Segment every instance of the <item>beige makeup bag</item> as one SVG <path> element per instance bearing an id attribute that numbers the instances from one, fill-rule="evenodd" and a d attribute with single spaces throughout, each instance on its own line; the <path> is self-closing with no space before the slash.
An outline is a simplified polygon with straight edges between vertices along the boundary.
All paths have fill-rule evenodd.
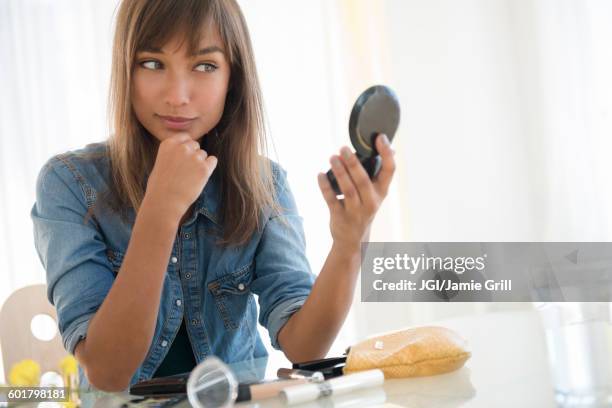
<path id="1" fill-rule="evenodd" d="M 350 347 L 343 373 L 347 374 L 353 372 L 377 368 L 382 370 L 387 378 L 398 378 L 424 376 L 446 373 L 459 369 L 471 355 L 467 348 L 467 342 L 453 331 L 442 327 L 429 326 L 413 328 L 371 338 Z"/>

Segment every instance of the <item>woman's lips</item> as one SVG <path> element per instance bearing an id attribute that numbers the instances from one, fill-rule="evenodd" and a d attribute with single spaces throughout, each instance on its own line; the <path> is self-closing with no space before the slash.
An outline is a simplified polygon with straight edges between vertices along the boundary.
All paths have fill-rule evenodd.
<path id="1" fill-rule="evenodd" d="M 167 128 L 179 130 L 183 130 L 189 128 L 195 119 L 195 118 L 180 117 L 166 116 L 158 115 L 162 122 Z"/>

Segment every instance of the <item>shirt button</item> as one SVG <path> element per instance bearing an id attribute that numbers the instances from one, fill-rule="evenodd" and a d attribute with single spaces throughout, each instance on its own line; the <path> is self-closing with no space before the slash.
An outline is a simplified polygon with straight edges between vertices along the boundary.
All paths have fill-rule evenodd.
<path id="1" fill-rule="evenodd" d="M 245 289 L 245 285 L 242 283 L 241 282 L 238 286 L 238 288 L 241 292 L 242 291 Z"/>
<path id="2" fill-rule="evenodd" d="M 185 233 L 184 236 L 185 239 L 190 239 L 191 235 L 190 233 Z"/>
<path id="3" fill-rule="evenodd" d="M 177 302 L 175 302 L 177 306 L 181 306 L 182 302 L 179 298 L 178 300 L 175 301 Z"/>
<path id="4" fill-rule="evenodd" d="M 178 262 L 178 258 L 174 256 L 171 258 L 171 262 L 174 264 L 176 264 Z"/>
<path id="5" fill-rule="evenodd" d="M 161 344 L 162 347 L 166 347 L 168 344 L 169 343 L 165 340 L 163 340 Z"/>
<path id="6" fill-rule="evenodd" d="M 191 274 L 190 273 L 186 273 L 185 276 L 186 279 L 190 279 L 191 278 Z"/>

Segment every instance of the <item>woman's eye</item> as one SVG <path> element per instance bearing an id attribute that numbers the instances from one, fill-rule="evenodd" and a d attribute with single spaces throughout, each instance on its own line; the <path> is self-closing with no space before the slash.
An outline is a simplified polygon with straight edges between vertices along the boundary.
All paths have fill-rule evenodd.
<path id="1" fill-rule="evenodd" d="M 162 64 L 158 61 L 152 60 L 147 60 L 149 61 L 144 61 L 139 64 L 144 68 L 154 70 L 159 69 L 159 68 L 161 65 Z"/>
<path id="2" fill-rule="evenodd" d="M 203 72 L 213 72 L 218 68 L 214 65 L 209 63 L 200 63 L 202 64 L 198 64 L 195 69 L 198 71 Z"/>
<path id="3" fill-rule="evenodd" d="M 159 61 L 155 60 L 147 60 L 139 63 L 140 66 L 146 69 L 153 70 L 157 70 L 163 68 L 163 65 Z M 209 63 L 202 63 L 195 66 L 195 70 L 202 72 L 214 72 L 218 67 L 213 64 Z"/>

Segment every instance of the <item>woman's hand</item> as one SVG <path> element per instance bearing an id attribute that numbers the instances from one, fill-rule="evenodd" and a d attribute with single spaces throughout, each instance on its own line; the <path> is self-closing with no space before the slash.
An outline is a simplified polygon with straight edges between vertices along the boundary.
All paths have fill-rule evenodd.
<path id="1" fill-rule="evenodd" d="M 188 133 L 182 133 L 164 140 L 160 143 L 155 163 L 147 183 L 146 198 L 154 200 L 170 216 L 181 218 L 185 214 L 191 205 L 200 195 L 217 164 L 217 158 L 213 156 L 208 156 L 197 141 L 192 140 Z"/>
<path id="2" fill-rule="evenodd" d="M 376 147 L 382 160 L 380 173 L 372 181 L 354 153 L 345 145 L 341 150 L 341 156 L 331 156 L 332 171 L 344 196 L 343 200 L 337 199 L 329 181 L 324 173 L 318 174 L 318 180 L 321 191 L 330 210 L 330 229 L 335 246 L 344 250 L 353 251 L 359 251 L 362 240 L 367 239 L 371 223 L 377 211 L 387 194 L 389 185 L 395 170 L 394 152 L 391 148 L 386 135 L 380 135 L 376 139 Z"/>
<path id="3" fill-rule="evenodd" d="M 385 137 L 378 136 L 376 140 L 376 147 L 381 156 L 382 168 L 372 182 L 357 158 L 348 147 L 342 147 L 341 156 L 331 157 L 332 170 L 344 195 L 344 200 L 338 200 L 325 173 L 319 174 L 318 179 L 320 187 L 331 213 L 330 228 L 334 243 L 316 280 L 308 297 L 300 310 L 293 314 L 279 332 L 278 341 L 286 355 L 292 362 L 311 360 L 322 358 L 327 354 L 348 313 L 352 303 L 356 281 L 359 275 L 361 242 L 367 239 L 370 225 L 380 205 L 386 196 L 395 168 L 394 153 Z"/>

